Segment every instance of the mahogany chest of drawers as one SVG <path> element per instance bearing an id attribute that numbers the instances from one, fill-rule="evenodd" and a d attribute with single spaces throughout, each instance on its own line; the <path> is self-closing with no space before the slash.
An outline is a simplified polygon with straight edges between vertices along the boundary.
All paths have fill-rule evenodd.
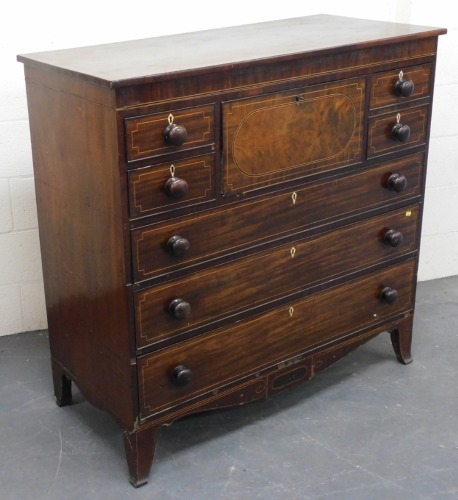
<path id="1" fill-rule="evenodd" d="M 111 413 L 123 428 L 131 481 L 136 487 L 148 480 L 158 428 L 192 412 L 238 405 L 265 397 L 306 380 L 375 335 L 389 331 L 398 360 L 409 363 L 422 209 L 438 35 L 446 30 L 327 16 L 311 17 L 121 43 L 19 56 L 25 68 L 55 394 L 59 406 L 70 404 L 72 380 L 92 404 Z"/>

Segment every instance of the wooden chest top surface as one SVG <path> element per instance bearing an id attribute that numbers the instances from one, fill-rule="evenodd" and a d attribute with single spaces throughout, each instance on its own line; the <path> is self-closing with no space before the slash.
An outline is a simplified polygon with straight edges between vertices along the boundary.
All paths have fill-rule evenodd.
<path id="1" fill-rule="evenodd" d="M 113 87 L 120 87 L 170 77 L 171 73 L 207 72 L 215 68 L 221 69 L 253 61 L 274 59 L 279 57 L 294 58 L 301 54 L 332 51 L 350 47 L 357 48 L 378 46 L 384 44 L 436 36 L 446 33 L 445 29 L 325 15 L 316 15 L 240 26 L 115 43 L 22 55 L 17 56 L 19 61 L 32 65 L 44 65 L 58 68 L 62 71 L 81 74 L 88 79 Z"/>

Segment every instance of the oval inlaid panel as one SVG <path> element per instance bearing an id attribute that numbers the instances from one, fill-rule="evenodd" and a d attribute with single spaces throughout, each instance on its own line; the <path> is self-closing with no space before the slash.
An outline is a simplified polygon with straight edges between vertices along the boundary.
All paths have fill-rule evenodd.
<path id="1" fill-rule="evenodd" d="M 306 100 L 300 95 L 290 97 L 290 102 L 272 106 L 267 106 L 252 112 L 243 119 L 236 132 L 233 147 L 234 162 L 246 175 L 253 176 L 261 175 L 333 158 L 340 154 L 348 145 L 354 133 L 356 124 L 355 107 L 349 98 L 343 95 L 333 95 Z"/>
<path id="2" fill-rule="evenodd" d="M 223 103 L 223 135 L 224 141 L 222 194 L 244 192 L 348 165 L 362 161 L 362 155 L 365 82 L 360 79 L 329 83 L 231 101 Z"/>

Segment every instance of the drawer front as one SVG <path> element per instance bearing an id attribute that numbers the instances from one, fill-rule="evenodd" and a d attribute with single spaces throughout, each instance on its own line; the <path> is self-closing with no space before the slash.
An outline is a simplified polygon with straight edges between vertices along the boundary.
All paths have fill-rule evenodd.
<path id="1" fill-rule="evenodd" d="M 187 150 L 214 143 L 214 105 L 177 110 L 173 109 L 158 113 L 125 119 L 126 136 L 127 160 L 131 161 L 179 151 Z M 164 138 L 164 132 L 171 122 L 186 129 L 187 137 L 183 144 L 178 146 L 168 145 Z"/>
<path id="2" fill-rule="evenodd" d="M 430 96 L 431 64 L 426 65 L 402 68 L 381 73 L 377 73 L 372 76 L 370 103 L 370 108 L 376 108 L 394 104 L 399 104 L 416 99 Z M 404 94 L 409 94 L 408 82 L 412 82 L 414 86 L 412 93 L 409 95 L 402 95 L 402 83 L 408 88 L 404 90 Z"/>
<path id="3" fill-rule="evenodd" d="M 426 139 L 427 128 L 428 120 L 429 106 L 421 106 L 421 107 L 404 110 L 398 112 L 394 111 L 390 114 L 374 117 L 369 120 L 368 143 L 368 158 L 379 156 L 388 153 L 424 144 Z M 397 140 L 392 137 L 392 129 L 398 122 L 398 115 L 400 124 L 407 125 L 410 129 L 410 135 L 406 140 L 402 141 Z"/>
<path id="4" fill-rule="evenodd" d="M 399 201 L 420 195 L 423 158 L 423 154 L 417 154 L 351 175 L 250 203 L 238 205 L 193 217 L 176 219 L 173 224 L 168 223 L 161 225 L 136 229 L 132 233 L 134 269 L 134 278 L 137 282 L 213 259 L 300 231 L 315 223 L 322 223 L 368 209 L 380 207 L 394 201 Z M 178 235 L 190 243 L 188 251 L 180 257 L 175 257 L 167 251 L 167 242 Z M 397 173 L 407 178 L 407 186 L 403 192 L 391 191 L 385 187 L 387 179 L 391 173 Z"/>
<path id="5" fill-rule="evenodd" d="M 138 370 L 140 394 L 140 410 L 142 419 L 156 412 L 220 387 L 232 381 L 270 366 L 308 349 L 331 340 L 383 322 L 387 319 L 410 310 L 413 306 L 415 279 L 415 261 L 408 262 L 295 302 L 253 319 L 230 326 L 138 359 Z M 171 375 L 175 367 L 183 365 L 192 371 L 191 381 L 183 386 L 174 385 Z M 381 302 L 380 295 L 385 286 L 397 289 L 398 298 L 392 305 Z"/>
<path id="6" fill-rule="evenodd" d="M 210 271 L 201 272 L 166 285 L 138 292 L 136 298 L 137 346 L 143 347 L 151 343 L 200 326 L 270 302 L 283 296 L 297 292 L 312 284 L 356 271 L 370 265 L 376 264 L 413 251 L 417 248 L 417 224 L 420 210 L 415 206 L 377 217 L 319 237 L 300 240 L 237 262 L 218 267 Z M 179 298 L 190 305 L 191 313 L 187 318 L 175 317 L 168 307 Z"/>
<path id="7" fill-rule="evenodd" d="M 129 201 L 131 218 L 137 218 L 142 216 L 165 212 L 208 201 L 214 198 L 213 181 L 212 183 L 214 160 L 213 154 L 179 161 L 170 162 L 129 171 Z M 166 185 L 171 178 L 173 173 L 173 178 L 186 182 L 187 192 L 182 195 L 173 192 L 171 188 Z"/>
<path id="8" fill-rule="evenodd" d="M 365 80 L 359 79 L 327 84 L 223 103 L 223 136 L 224 140 L 223 167 L 223 193 L 246 191 L 344 165 L 359 162 L 362 158 L 362 132 L 364 117 Z"/>

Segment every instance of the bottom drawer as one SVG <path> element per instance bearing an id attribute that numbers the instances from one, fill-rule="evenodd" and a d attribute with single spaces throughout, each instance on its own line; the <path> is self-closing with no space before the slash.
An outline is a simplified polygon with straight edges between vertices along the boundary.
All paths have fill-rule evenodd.
<path id="1" fill-rule="evenodd" d="M 357 331 L 409 310 L 413 307 L 415 280 L 415 261 L 411 260 L 331 289 L 312 295 L 270 312 L 165 349 L 138 359 L 140 398 L 140 411 L 143 418 L 209 391 L 313 347 Z M 389 287 L 397 292 L 397 299 L 392 303 L 382 300 L 382 291 Z M 389 299 L 393 299 L 395 294 L 389 294 Z M 174 370 L 182 365 L 181 371 Z M 179 378 L 173 378 L 179 372 Z"/>

